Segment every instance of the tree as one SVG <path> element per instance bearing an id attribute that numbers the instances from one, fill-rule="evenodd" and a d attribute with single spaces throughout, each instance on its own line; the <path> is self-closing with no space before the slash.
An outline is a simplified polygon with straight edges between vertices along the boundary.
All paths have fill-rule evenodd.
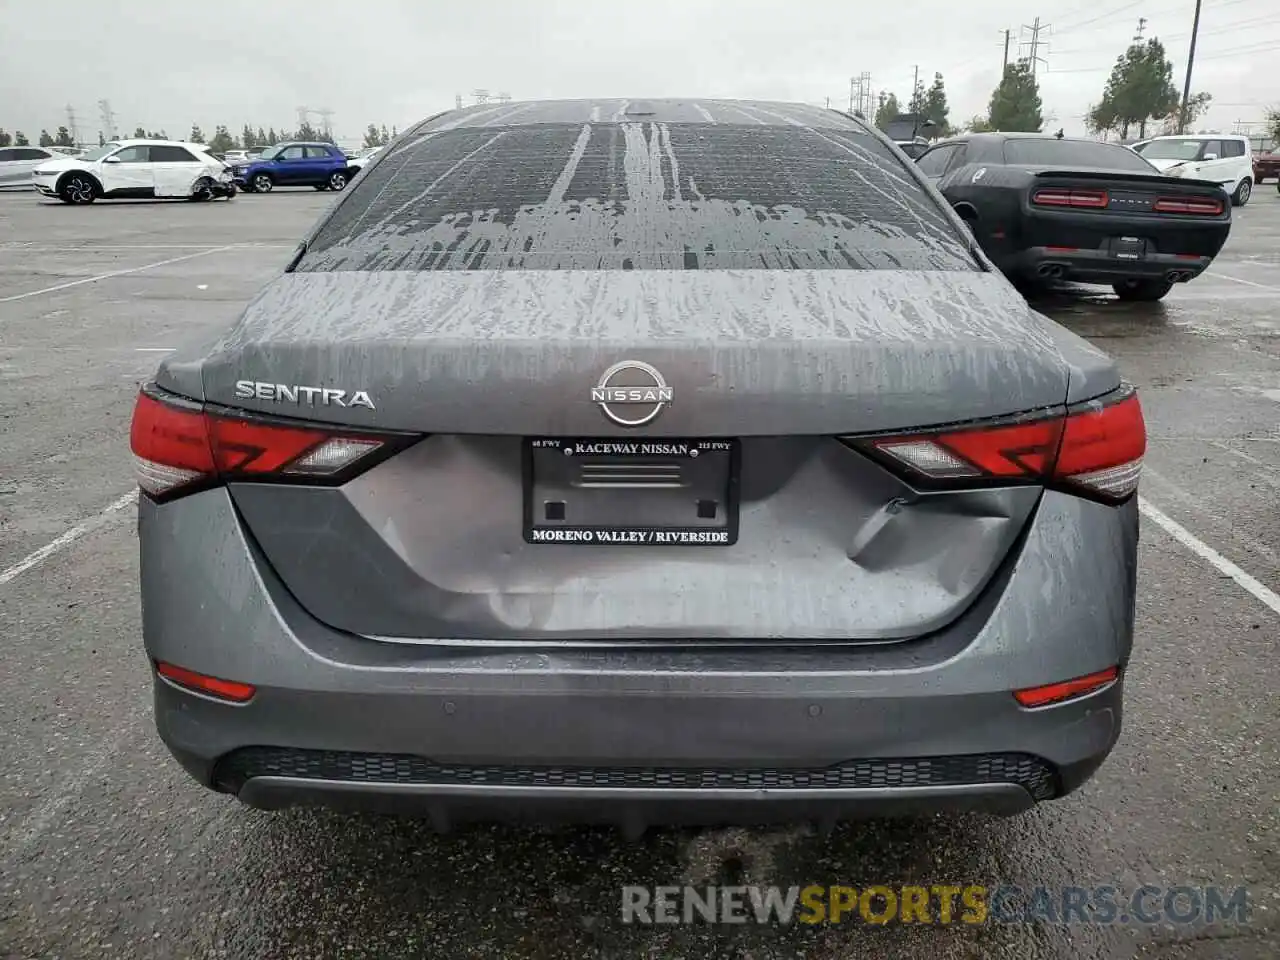
<path id="1" fill-rule="evenodd" d="M 1028 61 L 1021 60 L 1006 66 L 1001 82 L 993 92 L 989 105 L 989 122 L 993 130 L 1004 132 L 1039 132 L 1043 124 L 1042 105 L 1037 82 Z"/>
<path id="2" fill-rule="evenodd" d="M 205 143 L 205 138 L 201 129 L 198 124 L 193 123 L 188 139 L 192 143 Z"/>
<path id="3" fill-rule="evenodd" d="M 75 146 L 75 142 L 68 128 L 64 126 L 58 126 L 54 144 L 58 146 L 70 147 Z"/>
<path id="4" fill-rule="evenodd" d="M 14 136 L 14 146 L 30 146 L 29 140 L 25 134 L 21 131 L 15 131 Z"/>
<path id="5" fill-rule="evenodd" d="M 243 127 L 240 138 L 241 143 L 244 149 L 248 149 L 258 144 L 258 139 L 252 127 L 246 123 Z"/>
<path id="6" fill-rule="evenodd" d="M 53 137 L 47 131 L 42 129 L 38 142 L 41 147 L 48 147 L 53 146 L 55 142 Z"/>
<path id="7" fill-rule="evenodd" d="M 210 140 L 208 144 L 210 151 L 216 154 L 224 154 L 229 150 L 235 149 L 237 145 L 237 141 L 230 134 L 227 127 L 223 125 L 219 125 L 215 127 L 215 134 Z"/>
<path id="8" fill-rule="evenodd" d="M 380 145 L 385 145 L 390 143 L 391 137 L 385 124 L 381 128 L 381 134 Z"/>
<path id="9" fill-rule="evenodd" d="M 106 141 L 103 134 L 100 130 L 98 133 L 98 146 L 100 147 L 105 146 Z"/>
<path id="10" fill-rule="evenodd" d="M 1150 121 L 1168 118 L 1178 109 L 1180 97 L 1172 81 L 1172 64 L 1167 57 L 1163 45 L 1156 37 L 1145 42 L 1131 44 L 1124 53 L 1117 58 L 1104 89 L 1101 102 L 1090 112 L 1089 124 L 1100 129 L 1119 129 L 1121 139 L 1128 139 L 1131 127 L 1137 125 L 1140 138 L 1145 138 L 1147 125 Z"/>
<path id="11" fill-rule="evenodd" d="M 981 133 L 992 132 L 992 127 L 988 117 L 976 115 L 970 119 L 965 128 L 968 132 L 976 134 Z"/>
<path id="12" fill-rule="evenodd" d="M 266 144 L 274 146 L 279 142 L 279 138 L 274 127 L 271 127 L 266 136 Z"/>
<path id="13" fill-rule="evenodd" d="M 371 123 L 368 127 L 364 136 L 363 145 L 364 148 L 372 148 L 382 145 L 382 140 L 378 129 L 376 125 Z"/>
<path id="14" fill-rule="evenodd" d="M 901 108 L 896 94 L 891 92 L 886 95 L 882 92 L 874 120 L 876 126 L 882 130 L 887 129 L 888 125 L 901 114 Z"/>
<path id="15" fill-rule="evenodd" d="M 254 138 L 254 146 L 266 146 L 275 141 L 273 140 L 269 140 L 268 135 L 263 128 L 259 127 Z"/>
<path id="16" fill-rule="evenodd" d="M 385 141 L 386 143 L 390 143 L 390 140 L 398 137 L 398 130 L 394 124 L 391 131 L 391 138 Z"/>
<path id="17" fill-rule="evenodd" d="M 0 148 L 9 147 L 12 143 L 12 136 L 0 127 Z"/>
<path id="18" fill-rule="evenodd" d="M 1181 130 L 1192 126 L 1208 112 L 1212 99 L 1212 95 L 1206 92 L 1200 92 L 1191 95 L 1186 102 L 1185 111 L 1180 97 L 1170 113 L 1165 119 L 1161 132 L 1164 136 L 1178 134 Z"/>
<path id="19" fill-rule="evenodd" d="M 318 131 L 310 124 L 309 120 L 304 120 L 297 131 L 296 140 L 313 141 L 319 139 Z"/>
<path id="20" fill-rule="evenodd" d="M 142 126 L 137 126 L 133 134 L 133 139 L 148 139 L 149 136 L 146 130 Z"/>
<path id="21" fill-rule="evenodd" d="M 935 125 L 930 132 L 933 137 L 943 137 L 950 136 L 953 131 L 949 122 L 949 110 L 943 77 L 941 73 L 935 73 L 934 83 L 923 96 L 922 113 Z"/>
<path id="22" fill-rule="evenodd" d="M 1266 116 L 1267 130 L 1274 143 L 1280 144 L 1280 108 L 1273 107 L 1268 110 Z M 21 137 L 20 133 L 16 136 Z"/>

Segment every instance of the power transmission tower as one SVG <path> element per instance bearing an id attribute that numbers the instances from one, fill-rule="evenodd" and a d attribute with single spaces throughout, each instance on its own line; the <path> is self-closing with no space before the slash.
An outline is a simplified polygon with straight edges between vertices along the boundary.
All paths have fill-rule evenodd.
<path id="1" fill-rule="evenodd" d="M 1040 18 L 1036 17 L 1032 25 L 1022 25 L 1023 31 L 1029 31 L 1031 36 L 1030 41 L 1020 41 L 1020 46 L 1027 46 L 1031 49 L 1028 57 L 1024 58 L 1030 65 L 1033 76 L 1037 73 L 1038 64 L 1043 64 L 1047 66 L 1047 61 L 1039 55 L 1040 48 L 1049 45 L 1046 40 L 1041 39 L 1041 34 L 1049 30 L 1051 25 L 1042 23 Z"/>
<path id="2" fill-rule="evenodd" d="M 72 140 L 73 145 L 78 146 L 80 142 L 78 134 L 78 127 L 76 114 L 72 105 L 68 104 L 66 107 L 66 113 L 68 122 L 67 126 Z"/>
<path id="3" fill-rule="evenodd" d="M 849 113 L 855 115 L 860 114 L 865 117 L 873 111 L 874 97 L 871 85 L 871 72 L 864 71 L 859 75 L 850 79 Z"/>
<path id="4" fill-rule="evenodd" d="M 311 111 L 309 107 L 305 106 L 298 106 L 296 109 L 299 126 L 299 131 L 309 125 L 309 118 Z"/>
<path id="5" fill-rule="evenodd" d="M 116 126 L 116 118 L 110 104 L 109 100 L 103 99 L 98 102 L 102 127 L 102 132 L 105 138 L 109 140 L 115 139 L 118 133 Z"/>
<path id="6" fill-rule="evenodd" d="M 313 112 L 320 117 L 321 125 L 321 130 L 325 137 L 332 138 L 332 118 L 334 114 L 334 110 L 327 108 L 322 108 Z"/>
<path id="7" fill-rule="evenodd" d="M 1140 43 L 1142 40 L 1146 25 L 1148 21 L 1146 18 L 1139 18 L 1137 29 L 1133 38 L 1134 42 Z"/>
<path id="8" fill-rule="evenodd" d="M 497 96 L 497 100 L 501 103 L 505 104 L 510 102 L 512 98 L 511 94 L 507 92 L 500 92 Z"/>

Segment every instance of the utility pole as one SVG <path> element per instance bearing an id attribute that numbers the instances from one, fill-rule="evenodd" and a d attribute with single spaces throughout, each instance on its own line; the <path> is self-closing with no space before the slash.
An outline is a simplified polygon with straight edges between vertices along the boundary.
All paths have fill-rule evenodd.
<path id="1" fill-rule="evenodd" d="M 1047 61 L 1039 56 L 1039 48 L 1047 45 L 1047 41 L 1041 40 L 1040 35 L 1049 29 L 1050 25 L 1041 23 L 1041 18 L 1036 17 L 1032 25 L 1023 25 L 1023 30 L 1031 31 L 1031 39 L 1028 44 L 1030 48 L 1030 54 L 1027 59 L 1030 64 L 1033 76 L 1037 75 L 1037 64 L 1043 63 L 1047 65 Z"/>
<path id="2" fill-rule="evenodd" d="M 1009 58 L 1009 51 L 1011 39 L 1011 29 L 1005 29 L 1004 34 L 1004 51 L 1001 75 L 1002 79 L 1007 69 Z"/>
<path id="3" fill-rule="evenodd" d="M 1187 65 L 1185 75 L 1182 102 L 1180 107 L 1178 128 L 1179 134 L 1184 134 L 1187 121 L 1187 108 L 1190 92 L 1192 74 L 1201 9 L 1201 0 L 1196 0 L 1194 17 Z"/>

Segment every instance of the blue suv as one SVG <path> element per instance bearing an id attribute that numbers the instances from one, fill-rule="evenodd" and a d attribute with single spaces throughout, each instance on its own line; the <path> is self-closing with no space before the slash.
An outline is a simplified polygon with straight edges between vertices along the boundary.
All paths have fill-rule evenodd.
<path id="1" fill-rule="evenodd" d="M 342 191 L 358 171 L 350 166 L 347 157 L 335 144 L 323 142 L 288 142 L 269 147 L 256 159 L 247 163 L 237 163 L 232 170 L 237 183 L 247 192 L 268 193 L 276 186 L 312 186 L 318 190 Z"/>

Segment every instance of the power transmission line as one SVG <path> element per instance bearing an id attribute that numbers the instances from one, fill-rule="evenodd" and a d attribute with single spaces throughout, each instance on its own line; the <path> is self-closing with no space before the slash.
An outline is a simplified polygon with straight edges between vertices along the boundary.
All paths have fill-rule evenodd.
<path id="1" fill-rule="evenodd" d="M 1059 32 L 1069 32 L 1078 30 L 1083 27 L 1102 22 L 1141 5 L 1145 0 L 1132 0 L 1117 8 L 1078 23 L 1069 23 Z"/>

